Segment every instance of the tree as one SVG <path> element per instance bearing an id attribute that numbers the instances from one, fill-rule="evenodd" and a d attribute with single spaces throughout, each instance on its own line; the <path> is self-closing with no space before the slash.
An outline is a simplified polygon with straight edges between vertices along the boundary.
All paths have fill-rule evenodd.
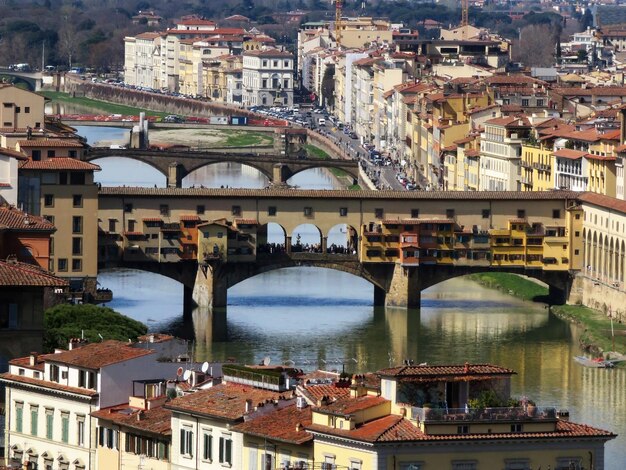
<path id="1" fill-rule="evenodd" d="M 137 337 L 147 332 L 147 327 L 142 323 L 125 316 L 109 308 L 89 304 L 81 305 L 61 304 L 44 311 L 44 352 L 52 352 L 56 348 L 67 348 L 70 339 L 83 337 L 92 343 L 101 341 L 100 335 L 105 339 L 114 339 L 122 341 L 133 340 Z"/>
<path id="2" fill-rule="evenodd" d="M 555 40 L 554 35 L 549 24 L 532 24 L 521 30 L 519 45 L 516 51 L 516 59 L 525 65 L 531 67 L 547 67 L 554 64 L 554 59 L 553 54 L 555 50 Z"/>

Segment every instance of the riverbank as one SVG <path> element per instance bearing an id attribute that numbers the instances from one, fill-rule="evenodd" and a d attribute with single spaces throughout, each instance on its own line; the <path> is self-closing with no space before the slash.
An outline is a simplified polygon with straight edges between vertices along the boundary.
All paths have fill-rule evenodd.
<path id="1" fill-rule="evenodd" d="M 582 350 L 594 356 L 604 355 L 613 351 L 621 353 L 626 352 L 626 325 L 618 322 L 613 322 L 613 330 L 611 326 L 611 320 L 604 312 L 586 307 L 582 305 L 557 305 L 551 307 L 551 312 L 558 317 L 578 325 L 584 330 L 579 339 L 579 343 Z M 528 301 L 543 302 L 547 299 L 548 289 L 534 281 L 514 274 L 493 272 L 495 273 L 483 273 L 467 276 L 472 280 L 486 287 L 499 290 Z"/>
<path id="2" fill-rule="evenodd" d="M 78 96 L 74 97 L 68 93 L 48 91 L 43 91 L 39 93 L 56 102 L 71 104 L 101 111 L 105 114 L 138 115 L 142 112 L 149 116 L 165 117 L 168 113 L 156 111 L 113 103 Z"/>

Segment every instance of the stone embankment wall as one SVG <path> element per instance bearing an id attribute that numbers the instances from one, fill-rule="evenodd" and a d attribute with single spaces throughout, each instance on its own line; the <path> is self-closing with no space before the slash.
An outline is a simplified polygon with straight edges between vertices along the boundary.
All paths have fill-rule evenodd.
<path id="1" fill-rule="evenodd" d="M 242 108 L 215 103 L 140 91 L 99 83 L 94 83 L 78 79 L 70 79 L 66 77 L 64 84 L 64 92 L 74 95 L 103 101 L 172 114 L 189 115 L 201 117 L 218 116 L 226 115 L 255 117 L 254 113 Z"/>
<path id="2" fill-rule="evenodd" d="M 626 292 L 620 290 L 607 284 L 585 276 L 581 272 L 574 278 L 568 301 L 571 304 L 581 304 L 590 308 L 598 310 L 610 315 L 616 320 L 620 322 L 626 322 Z"/>

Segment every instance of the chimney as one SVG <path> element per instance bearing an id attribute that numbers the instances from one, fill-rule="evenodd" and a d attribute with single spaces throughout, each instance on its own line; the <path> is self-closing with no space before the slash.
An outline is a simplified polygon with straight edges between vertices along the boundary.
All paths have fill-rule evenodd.
<path id="1" fill-rule="evenodd" d="M 470 367 L 468 362 L 465 362 L 464 367 L 464 373 L 469 373 L 470 371 Z"/>
<path id="2" fill-rule="evenodd" d="M 248 399 L 246 399 L 245 406 L 245 413 L 249 413 L 252 412 L 252 400 Z"/>
<path id="3" fill-rule="evenodd" d="M 136 417 L 137 421 L 141 421 L 143 419 L 144 415 L 144 411 L 142 410 L 141 410 L 137 413 Z"/>
<path id="4" fill-rule="evenodd" d="M 37 362 L 38 354 L 37 352 L 31 352 L 29 358 L 29 365 L 31 366 L 35 366 Z"/>

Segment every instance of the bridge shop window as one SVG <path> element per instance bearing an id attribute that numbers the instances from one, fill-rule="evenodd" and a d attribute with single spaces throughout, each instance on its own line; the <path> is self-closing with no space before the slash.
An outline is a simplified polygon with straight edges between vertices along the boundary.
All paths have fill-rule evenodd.
<path id="1" fill-rule="evenodd" d="M 198 215 L 202 215 L 205 214 L 205 206 L 203 205 L 197 205 L 196 211 Z"/>
<path id="2" fill-rule="evenodd" d="M 453 219 L 455 216 L 455 210 L 453 209 L 446 209 L 446 218 L 451 219 Z"/>
<path id="3" fill-rule="evenodd" d="M 419 209 L 411 209 L 410 216 L 411 218 L 415 219 L 419 218 Z"/>
<path id="4" fill-rule="evenodd" d="M 47 207 L 54 207 L 54 196 L 51 194 L 45 194 L 44 197 L 44 206 Z"/>
<path id="5" fill-rule="evenodd" d="M 161 217 L 162 216 L 169 216 L 169 205 L 165 204 L 161 204 L 159 207 Z"/>
<path id="6" fill-rule="evenodd" d="M 57 271 L 62 272 L 66 272 L 68 267 L 67 264 L 67 259 L 63 258 L 59 258 L 57 261 Z"/>
<path id="7" fill-rule="evenodd" d="M 268 209 L 268 216 L 276 216 L 277 212 L 277 208 L 274 206 L 269 206 Z"/>
<path id="8" fill-rule="evenodd" d="M 311 217 L 313 214 L 313 208 L 311 207 L 304 207 L 304 216 L 309 217 Z"/>
<path id="9" fill-rule="evenodd" d="M 483 209 L 482 212 L 482 218 L 484 219 L 488 219 L 490 216 L 490 210 L 488 209 Z"/>
<path id="10" fill-rule="evenodd" d="M 124 211 L 125 213 L 129 213 L 133 211 L 133 204 L 131 203 L 128 203 L 124 204 Z"/>
<path id="11" fill-rule="evenodd" d="M 518 209 L 517 212 L 517 217 L 518 219 L 522 219 L 526 218 L 526 211 L 523 209 Z"/>
<path id="12" fill-rule="evenodd" d="M 75 233 L 82 233 L 83 224 L 83 220 L 82 216 L 73 216 L 72 219 L 72 232 Z"/>
<path id="13" fill-rule="evenodd" d="M 241 207 L 237 205 L 233 205 L 235 206 L 232 206 L 231 212 L 233 216 L 241 216 Z"/>
<path id="14" fill-rule="evenodd" d="M 339 210 L 339 215 L 342 216 L 347 216 L 348 214 L 348 208 L 346 207 L 341 207 Z"/>
<path id="15" fill-rule="evenodd" d="M 73 195 L 73 207 L 78 208 L 82 207 L 83 205 L 83 199 L 81 194 L 77 194 Z"/>
<path id="16" fill-rule="evenodd" d="M 30 113 L 30 107 L 26 106 L 25 109 L 25 111 L 23 111 L 27 114 Z"/>
<path id="17" fill-rule="evenodd" d="M 558 209 L 554 209 L 552 212 L 552 218 L 555 219 L 559 219 L 560 217 L 560 210 Z"/>
<path id="18" fill-rule="evenodd" d="M 375 218 L 380 219 L 382 219 L 384 215 L 384 209 L 380 208 L 375 208 L 374 212 Z"/>

